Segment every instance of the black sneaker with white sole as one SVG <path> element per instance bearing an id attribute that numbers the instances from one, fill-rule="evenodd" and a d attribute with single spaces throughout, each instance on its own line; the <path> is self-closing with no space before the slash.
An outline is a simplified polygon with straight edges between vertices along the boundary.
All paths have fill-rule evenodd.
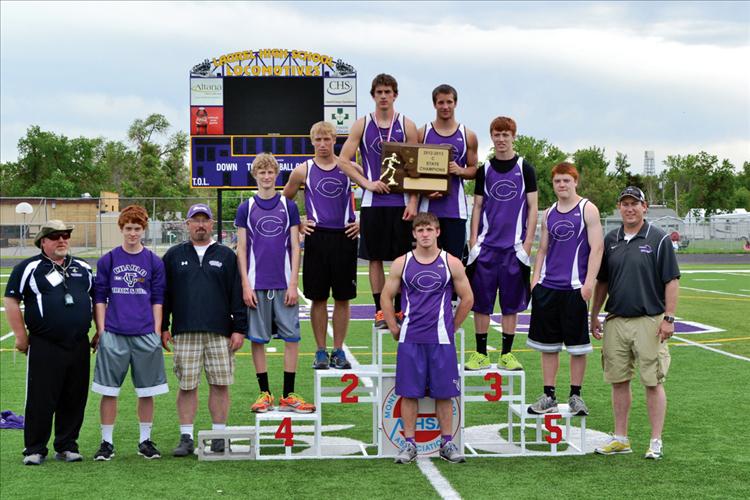
<path id="1" fill-rule="evenodd" d="M 159 451 L 155 446 L 155 443 L 148 439 L 138 444 L 138 454 L 142 456 L 147 459 L 157 459 L 162 457 Z"/>
<path id="2" fill-rule="evenodd" d="M 99 449 L 94 455 L 93 459 L 96 461 L 108 461 L 112 459 L 115 455 L 113 444 L 103 440 L 100 445 Z"/>
<path id="3" fill-rule="evenodd" d="M 178 445 L 173 451 L 173 456 L 178 457 L 184 457 L 190 455 L 194 453 L 194 441 L 189 434 L 181 434 L 180 441 Z"/>

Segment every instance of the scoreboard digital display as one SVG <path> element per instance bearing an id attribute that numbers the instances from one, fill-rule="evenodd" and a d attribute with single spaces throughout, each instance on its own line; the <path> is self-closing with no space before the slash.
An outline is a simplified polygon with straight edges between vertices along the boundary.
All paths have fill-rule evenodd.
<path id="1" fill-rule="evenodd" d="M 276 185 L 282 188 L 295 165 L 314 155 L 309 138 L 310 127 L 316 122 L 323 120 L 333 123 L 339 135 L 336 150 L 337 154 L 356 118 L 356 71 L 349 65 L 325 55 L 307 51 L 272 49 L 238 52 L 207 60 L 193 67 L 190 77 L 191 188 L 252 188 L 257 186 L 249 171 L 256 154 L 263 152 L 273 153 L 282 168 Z"/>

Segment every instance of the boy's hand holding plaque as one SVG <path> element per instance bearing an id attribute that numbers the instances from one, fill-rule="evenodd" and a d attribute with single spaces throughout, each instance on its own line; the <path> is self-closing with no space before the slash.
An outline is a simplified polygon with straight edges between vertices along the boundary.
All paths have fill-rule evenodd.
<path id="1" fill-rule="evenodd" d="M 392 142 L 383 142 L 382 146 L 381 161 L 381 173 L 380 180 L 388 186 L 391 192 L 397 193 L 406 192 L 430 193 L 439 192 L 444 194 L 449 191 L 449 164 L 451 160 L 451 146 L 445 145 L 408 144 Z"/>

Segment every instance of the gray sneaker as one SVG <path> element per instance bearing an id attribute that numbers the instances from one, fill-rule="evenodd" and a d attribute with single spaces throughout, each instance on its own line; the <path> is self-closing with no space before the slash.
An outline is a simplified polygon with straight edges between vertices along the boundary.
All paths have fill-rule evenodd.
<path id="1" fill-rule="evenodd" d="M 587 406 L 583 400 L 579 395 L 574 395 L 569 398 L 568 402 L 569 408 L 570 413 L 577 416 L 585 416 L 589 414 L 589 410 Z"/>
<path id="2" fill-rule="evenodd" d="M 415 445 L 409 442 L 405 442 L 405 443 L 395 458 L 393 463 L 400 464 L 406 464 L 411 462 L 415 460 L 417 456 L 417 450 Z"/>
<path id="3" fill-rule="evenodd" d="M 444 445 L 440 449 L 439 454 L 441 458 L 452 463 L 465 463 L 465 457 L 460 453 L 457 445 L 452 441 L 450 441 Z"/>
<path id="4" fill-rule="evenodd" d="M 34 454 L 31 454 L 24 457 L 23 462 L 24 465 L 41 465 L 45 461 L 45 457 L 38 453 Z"/>
<path id="5" fill-rule="evenodd" d="M 60 461 L 71 462 L 80 462 L 83 460 L 83 456 L 80 453 L 71 451 L 65 451 L 63 452 L 59 452 L 55 454 L 55 459 Z"/>
<path id="6" fill-rule="evenodd" d="M 194 450 L 194 442 L 189 434 L 181 434 L 180 441 L 178 445 L 173 451 L 173 456 L 178 457 L 184 457 L 193 454 Z"/>
<path id="7" fill-rule="evenodd" d="M 557 400 L 552 398 L 543 393 L 534 404 L 529 406 L 527 410 L 529 414 L 542 414 L 558 412 Z"/>

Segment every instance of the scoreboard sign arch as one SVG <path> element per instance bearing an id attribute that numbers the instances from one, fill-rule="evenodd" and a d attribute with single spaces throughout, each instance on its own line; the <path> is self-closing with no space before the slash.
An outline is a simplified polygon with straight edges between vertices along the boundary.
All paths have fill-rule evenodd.
<path id="1" fill-rule="evenodd" d="M 273 153 L 279 162 L 281 170 L 276 182 L 277 187 L 283 187 L 295 165 L 314 154 L 308 132 L 313 123 L 324 120 L 335 125 L 338 136 L 335 151 L 337 155 L 356 117 L 356 71 L 351 65 L 325 54 L 305 50 L 261 49 L 229 53 L 196 64 L 190 71 L 190 159 L 192 188 L 244 189 L 257 187 L 250 173 L 250 166 L 257 155 L 263 152 Z"/>

